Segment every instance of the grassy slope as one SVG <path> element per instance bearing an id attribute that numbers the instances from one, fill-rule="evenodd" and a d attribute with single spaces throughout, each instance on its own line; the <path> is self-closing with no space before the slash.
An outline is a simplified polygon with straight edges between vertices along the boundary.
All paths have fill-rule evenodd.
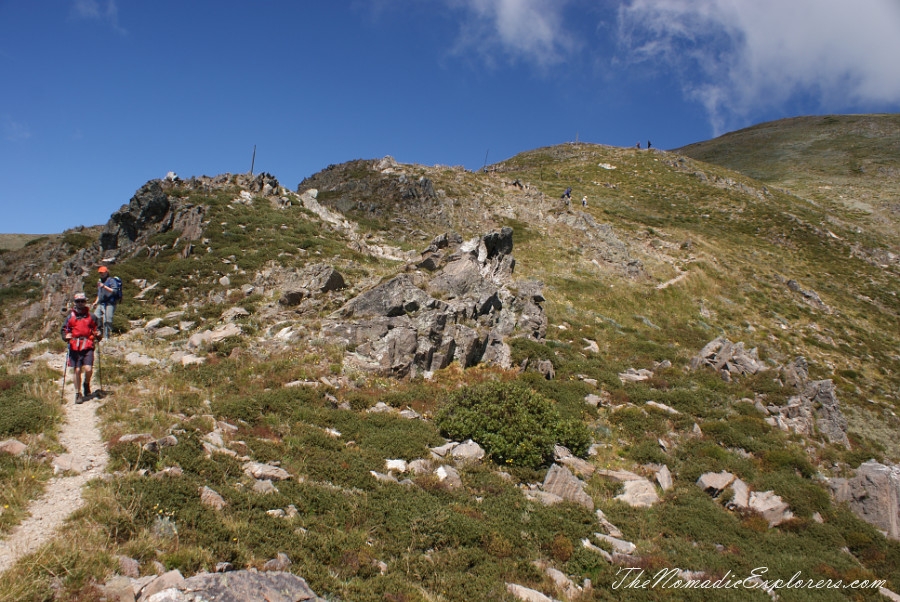
<path id="1" fill-rule="evenodd" d="M 897 199 L 900 194 L 900 114 L 862 115 L 801 117 L 766 123 L 727 134 L 715 139 L 690 145 L 673 151 L 707 162 L 724 166 L 771 184 L 783 187 L 794 193 L 822 204 L 832 217 L 869 229 L 874 229 L 892 238 L 892 245 L 900 245 L 900 237 L 896 226 L 900 210 Z"/>
<path id="2" fill-rule="evenodd" d="M 651 510 L 631 509 L 612 499 L 618 488 L 598 476 L 588 480 L 588 492 L 640 551 L 643 568 L 676 567 L 745 576 L 755 566 L 767 566 L 779 576 L 850 578 L 878 576 L 900 589 L 900 547 L 831 503 L 815 473 L 840 474 L 872 456 L 898 461 L 896 406 L 898 393 L 897 272 L 874 265 L 852 248 L 887 248 L 889 240 L 831 220 L 821 204 L 778 191 L 762 194 L 763 184 L 725 169 L 668 154 L 580 144 L 541 149 L 517 155 L 488 174 L 404 165 L 411 181 L 427 176 L 438 192 L 432 201 L 332 190 L 319 181 L 321 201 L 346 209 L 368 232 L 409 248 L 423 248 L 431 236 L 452 227 L 468 237 L 505 224 L 514 226 L 517 276 L 544 280 L 551 327 L 546 344 L 514 344 L 514 357 L 551 359 L 558 375 L 554 381 L 490 369 L 444 370 L 430 382 L 403 382 L 352 375 L 354 388 L 284 389 L 283 383 L 340 375 L 342 350 L 315 339 L 317 320 L 342 301 L 334 297 L 313 314 L 286 319 L 311 335 L 284 349 L 258 341 L 272 325 L 257 317 L 268 300 L 232 294 L 224 305 L 202 304 L 226 273 L 236 290 L 272 259 L 289 266 L 328 260 L 358 286 L 398 271 L 402 266 L 361 256 L 303 211 L 227 205 L 234 192 L 190 200 L 209 205 L 208 248 L 181 260 L 173 232 L 159 236 L 160 255 L 126 261 L 117 269 L 125 277 L 159 281 L 156 298 L 124 304 L 119 320 L 155 317 L 182 307 L 185 320 L 211 323 L 232 303 L 252 310 L 241 322 L 248 336 L 211 347 L 207 365 L 162 371 L 135 367 L 109 357 L 103 371 L 116 393 L 102 409 L 114 467 L 126 473 L 91 490 L 91 505 L 79 513 L 71 529 L 79 546 L 59 540 L 38 563 L 25 562 L 1 583 L 19 599 L 45 599 L 57 574 L 70 596 L 89 596 L 91 580 L 107 578 L 116 552 L 190 572 L 225 561 L 254 567 L 284 550 L 317 591 L 352 600 L 435 600 L 504 599 L 504 580 L 552 590 L 529 563 L 543 557 L 578 580 L 592 578 L 595 599 L 707 599 L 700 592 L 612 592 L 617 572 L 579 545 L 598 528 L 580 507 L 545 508 L 530 502 L 487 466 L 463 470 L 464 490 L 451 493 L 425 478 L 414 489 L 376 483 L 368 471 L 384 471 L 383 459 L 427 457 L 427 447 L 441 441 L 433 424 L 361 412 L 377 400 L 431 414 L 457 386 L 490 378 L 522 380 L 554 401 L 563 415 L 585 419 L 604 448 L 595 465 L 636 469 L 645 462 L 664 462 L 675 475 L 676 488 Z M 770 366 L 805 355 L 814 378 L 832 378 L 851 421 L 852 451 L 771 430 L 744 399 L 764 395 L 767 402 L 783 403 L 788 395 L 769 372 L 727 384 L 711 373 L 684 370 L 690 359 L 706 342 L 721 334 L 756 348 Z M 700 473 L 731 469 L 758 490 L 773 489 L 789 502 L 798 520 L 771 531 L 757 517 L 732 514 L 692 485 Z M 220 454 L 204 460 L 199 439 L 213 428 L 213 418 L 236 423 L 247 454 L 260 461 L 275 460 L 305 481 L 279 484 L 280 493 L 267 497 L 248 491 L 239 463 Z M 568 186 L 590 199 L 586 212 L 609 227 L 643 268 L 631 277 L 596 238 L 562 223 L 568 212 L 557 196 Z M 147 431 L 159 437 L 173 428 L 181 444 L 158 455 L 116 441 L 123 433 Z M 616 374 L 628 368 L 650 368 L 664 359 L 673 363 L 649 381 L 623 386 Z M 219 514 L 199 504 L 196 491 L 203 484 L 215 488 L 230 504 Z M 603 391 L 625 409 L 596 411 L 582 402 L 584 395 Z M 177 479 L 147 479 L 132 471 L 177 465 L 186 473 Z M 784 284 L 788 278 L 817 293 L 829 309 L 814 308 Z M 845 599 L 841 593 L 785 591 L 784 600 Z M 378 176 L 354 163 L 333 181 L 365 181 Z M 139 339 L 145 354 L 168 357 L 170 344 L 150 337 Z M 647 399 L 665 403 L 683 412 L 677 418 L 640 408 Z M 159 520 L 173 520 L 179 528 L 174 541 L 152 534 Z M 301 514 L 288 522 L 264 514 L 291 503 Z M 537 482 L 543 474 L 512 468 L 518 482 Z M 0 298 L 7 312 L 19 307 L 16 289 Z M 325 393 L 351 404 L 352 410 L 334 410 Z M 585 339 L 597 341 L 601 354 L 585 352 Z M 323 434 L 326 427 L 342 432 L 338 440 Z M 667 453 L 656 442 L 661 437 L 671 444 Z M 580 378 L 597 378 L 597 390 Z M 372 563 L 387 562 L 384 575 Z M 747 591 L 746 599 L 769 599 Z M 657 287 L 687 273 L 670 287 Z M 691 435 L 696 422 L 705 435 Z M 839 550 L 847 546 L 859 561 Z"/>

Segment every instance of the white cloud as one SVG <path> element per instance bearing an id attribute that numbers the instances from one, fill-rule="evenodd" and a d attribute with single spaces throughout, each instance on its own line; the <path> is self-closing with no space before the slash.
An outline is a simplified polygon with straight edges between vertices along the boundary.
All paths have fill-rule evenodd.
<path id="1" fill-rule="evenodd" d="M 657 62 L 674 71 L 681 80 L 686 95 L 704 105 L 715 128 L 720 131 L 731 119 L 747 116 L 760 109 L 782 106 L 795 98 L 816 98 L 821 111 L 837 111 L 854 106 L 888 106 L 900 103 L 900 4 L 895 0 L 756 0 L 749 2 L 730 0 L 634 0 L 619 8 L 619 40 L 629 62 L 645 63 Z"/>
<path id="2" fill-rule="evenodd" d="M 463 9 L 468 15 L 463 24 L 457 46 L 458 51 L 476 50 L 488 63 L 496 63 L 498 56 L 514 61 L 522 60 L 545 68 L 562 61 L 573 48 L 573 43 L 566 34 L 562 16 L 567 0 L 448 0 L 450 7 Z"/>
<path id="3" fill-rule="evenodd" d="M 99 0 L 74 0 L 72 10 L 72 14 L 77 18 L 102 21 L 107 23 L 117 32 L 123 34 L 127 32 L 119 25 L 118 18 L 118 8 L 115 0 L 106 0 L 104 3 Z"/>

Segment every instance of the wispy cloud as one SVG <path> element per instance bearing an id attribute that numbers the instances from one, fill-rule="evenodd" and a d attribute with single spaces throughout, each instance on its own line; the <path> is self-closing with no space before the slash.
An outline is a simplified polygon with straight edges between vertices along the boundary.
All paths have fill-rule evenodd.
<path id="1" fill-rule="evenodd" d="M 3 139 L 9 142 L 20 142 L 31 138 L 32 134 L 30 128 L 24 123 L 15 120 L 8 115 L 3 115 L 0 119 L 0 131 L 2 131 Z"/>
<path id="2" fill-rule="evenodd" d="M 618 8 L 618 34 L 624 62 L 668 69 L 679 77 L 686 96 L 704 105 L 717 134 L 732 126 L 731 122 L 769 108 L 783 106 L 796 98 L 815 99 L 823 111 L 837 111 L 856 106 L 886 106 L 900 102 L 900 4 L 893 0 L 861 0 L 852 3 L 841 0 L 756 0 L 747 3 L 728 0 L 634 0 Z"/>
<path id="3" fill-rule="evenodd" d="M 91 20 L 95 20 L 107 23 L 116 33 L 124 34 L 128 32 L 119 25 L 118 16 L 118 7 L 115 0 L 105 0 L 105 3 L 100 0 L 74 0 L 72 8 L 72 15 L 77 18 Z"/>
<path id="4" fill-rule="evenodd" d="M 450 7 L 464 11 L 465 15 L 456 46 L 458 52 L 476 51 L 488 64 L 493 65 L 507 61 L 524 61 L 545 68 L 561 62 L 572 51 L 574 44 L 566 34 L 563 24 L 563 12 L 568 0 L 446 0 Z"/>

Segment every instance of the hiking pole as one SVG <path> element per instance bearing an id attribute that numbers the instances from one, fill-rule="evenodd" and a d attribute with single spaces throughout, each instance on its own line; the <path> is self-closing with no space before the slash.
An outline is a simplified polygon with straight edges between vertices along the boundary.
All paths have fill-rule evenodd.
<path id="1" fill-rule="evenodd" d="M 100 358 L 100 341 L 96 341 L 96 355 L 98 378 L 98 386 L 97 390 L 98 392 L 97 397 L 102 398 L 103 391 L 102 388 L 102 372 Z"/>
<path id="2" fill-rule="evenodd" d="M 67 349 L 64 364 L 64 375 L 61 392 L 61 396 L 60 403 L 64 403 L 65 385 L 66 381 L 67 369 L 69 357 L 69 349 L 67 344 Z"/>

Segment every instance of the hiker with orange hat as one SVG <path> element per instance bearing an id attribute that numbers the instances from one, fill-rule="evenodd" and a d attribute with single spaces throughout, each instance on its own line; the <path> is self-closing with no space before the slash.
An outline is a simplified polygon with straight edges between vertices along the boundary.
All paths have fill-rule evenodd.
<path id="1" fill-rule="evenodd" d="M 96 309 L 95 316 L 98 323 L 101 325 L 104 338 L 110 338 L 112 331 L 113 317 L 117 303 L 122 299 L 122 291 L 121 280 L 117 277 L 110 276 L 107 266 L 101 265 L 98 269 L 99 276 L 97 297 L 91 307 Z"/>
<path id="2" fill-rule="evenodd" d="M 98 324 L 88 309 L 86 296 L 82 291 L 74 295 L 74 309 L 68 314 L 60 332 L 62 339 L 68 343 L 67 366 L 73 368 L 76 393 L 74 403 L 79 404 L 91 397 L 91 382 L 94 359 L 94 352 L 95 342 L 102 339 Z"/>

